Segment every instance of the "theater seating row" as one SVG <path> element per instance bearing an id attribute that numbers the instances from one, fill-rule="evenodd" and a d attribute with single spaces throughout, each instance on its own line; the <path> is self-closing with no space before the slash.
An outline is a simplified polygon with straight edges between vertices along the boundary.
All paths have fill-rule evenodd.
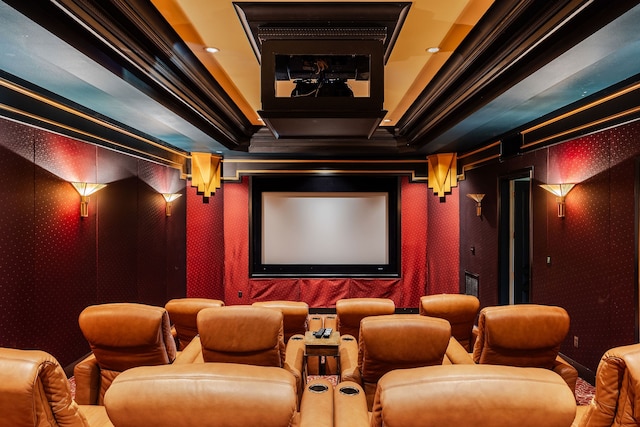
<path id="1" fill-rule="evenodd" d="M 385 374 L 379 381 L 372 410 L 368 410 L 364 390 L 349 380 L 334 387 L 323 378 L 306 384 L 299 410 L 294 377 L 284 369 L 225 363 L 148 366 L 129 369 L 118 376 L 106 393 L 103 406 L 77 404 L 71 397 L 69 385 L 62 369 L 52 355 L 36 350 L 0 349 L 0 427 L 64 426 L 71 427 L 147 427 L 201 426 L 232 427 L 259 426 L 265 427 L 348 426 L 425 427 L 449 425 L 547 427 L 637 426 L 638 368 L 640 362 L 640 344 L 612 349 L 604 355 L 598 368 L 596 394 L 591 405 L 577 408 L 569 389 L 560 377 L 548 369 L 485 365 L 444 365 L 398 370 Z"/>
<path id="2" fill-rule="evenodd" d="M 336 305 L 336 316 L 309 316 L 307 304 L 281 301 L 258 303 L 253 306 L 224 307 L 222 301 L 187 299 L 169 301 L 166 308 L 124 303 L 90 306 L 79 317 L 80 326 L 92 349 L 92 354 L 76 366 L 77 403 L 108 406 L 117 394 L 112 386 L 128 381 L 117 389 L 134 390 L 131 384 L 145 381 L 127 380 L 128 376 L 145 370 L 143 378 L 149 381 L 157 374 L 164 377 L 163 382 L 188 398 L 191 385 L 208 381 L 211 375 L 229 384 L 241 377 L 252 383 L 255 392 L 269 393 L 261 384 L 266 384 L 264 375 L 277 375 L 291 382 L 289 389 L 295 397 L 295 415 L 291 418 L 296 426 L 304 419 L 305 400 L 331 401 L 331 416 L 326 425 L 341 425 L 341 413 L 375 423 L 381 418 L 380 405 L 400 409 L 400 404 L 380 404 L 381 392 L 384 378 L 398 378 L 399 390 L 404 387 L 433 388 L 428 385 L 436 377 L 454 383 L 459 376 L 473 382 L 477 377 L 488 383 L 509 378 L 521 387 L 526 379 L 522 375 L 546 384 L 546 378 L 564 379 L 563 386 L 571 397 L 577 374 L 575 369 L 558 358 L 558 349 L 568 330 L 568 316 L 562 308 L 531 305 L 512 307 L 487 307 L 478 313 L 477 298 L 460 295 L 425 296 L 421 301 L 420 315 L 392 314 L 395 310 L 392 300 L 371 298 L 342 300 Z M 334 327 L 341 332 L 340 355 L 342 384 L 334 391 L 323 380 L 306 384 L 303 373 L 304 347 L 303 333 L 308 329 L 314 330 L 319 326 Z M 139 391 L 123 400 L 131 413 L 132 398 L 145 396 L 153 408 L 163 400 L 153 393 Z M 550 408 L 538 407 L 552 413 L 561 405 Z M 99 409 L 89 408 L 87 413 L 94 416 Z M 110 413 L 118 414 L 118 406 L 113 404 Z M 410 402 L 412 392 L 400 400 Z M 117 425 L 130 425 L 120 418 Z M 181 329 L 180 323 L 190 323 L 189 327 Z M 478 327 L 472 327 L 477 315 Z M 344 412 L 345 405 L 352 409 Z"/>

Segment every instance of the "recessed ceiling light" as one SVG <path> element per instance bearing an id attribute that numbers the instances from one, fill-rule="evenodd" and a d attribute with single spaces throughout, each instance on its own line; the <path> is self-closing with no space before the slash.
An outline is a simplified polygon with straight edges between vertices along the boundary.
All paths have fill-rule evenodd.
<path id="1" fill-rule="evenodd" d="M 389 119 L 384 119 L 383 122 L 390 122 L 393 120 Z"/>
<path id="2" fill-rule="evenodd" d="M 219 52 L 219 49 L 215 47 L 205 47 L 205 51 L 209 52 L 210 53 L 215 53 Z"/>
<path id="3" fill-rule="evenodd" d="M 438 47 L 429 47 L 431 48 L 427 48 L 426 51 L 430 53 L 436 53 L 440 51 L 440 48 Z"/>

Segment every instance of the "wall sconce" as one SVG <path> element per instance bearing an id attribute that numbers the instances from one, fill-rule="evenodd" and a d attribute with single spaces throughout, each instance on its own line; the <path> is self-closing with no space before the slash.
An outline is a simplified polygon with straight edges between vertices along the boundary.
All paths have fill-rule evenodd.
<path id="1" fill-rule="evenodd" d="M 167 217 L 171 216 L 171 212 L 172 202 L 181 197 L 181 194 L 177 193 L 162 193 L 162 195 L 166 202 L 166 215 Z"/>
<path id="2" fill-rule="evenodd" d="M 477 194 L 467 194 L 467 196 L 476 202 L 476 216 L 481 216 L 481 202 L 482 200 L 485 196 L 485 194 L 479 194 L 475 193 Z"/>
<path id="3" fill-rule="evenodd" d="M 81 196 L 80 211 L 80 217 L 88 217 L 88 210 L 89 196 L 107 186 L 104 184 L 100 184 L 81 182 L 72 182 L 72 184 Z"/>
<path id="4" fill-rule="evenodd" d="M 450 193 L 452 188 L 457 186 L 457 153 L 442 153 L 433 155 L 427 157 L 428 165 L 428 187 L 431 188 L 438 197 L 444 198 L 446 193 Z"/>
<path id="5" fill-rule="evenodd" d="M 556 196 L 556 201 L 558 204 L 558 217 L 563 218 L 565 217 L 565 197 L 571 190 L 576 184 L 570 183 L 566 183 L 564 184 L 544 184 L 539 186 Z"/>

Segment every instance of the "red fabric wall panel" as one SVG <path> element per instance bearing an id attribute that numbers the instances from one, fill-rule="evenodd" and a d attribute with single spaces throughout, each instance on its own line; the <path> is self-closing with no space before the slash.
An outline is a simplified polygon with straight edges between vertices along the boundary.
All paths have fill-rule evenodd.
<path id="1" fill-rule="evenodd" d="M 186 191 L 187 215 L 186 251 L 187 277 L 187 297 L 195 297 L 217 299 L 224 299 L 224 231 L 223 206 L 225 190 L 228 186 L 219 189 L 207 200 L 197 193 L 197 189 L 189 184 Z"/>
<path id="2" fill-rule="evenodd" d="M 446 196 L 443 201 L 429 189 L 428 196 L 428 207 L 427 211 L 428 225 L 428 235 L 426 248 L 428 277 L 426 294 L 451 293 L 460 293 L 459 272 L 459 188 L 453 188 L 452 193 Z"/>
<path id="3" fill-rule="evenodd" d="M 342 278 L 337 278 L 333 279 L 326 279 L 322 280 L 314 279 L 302 279 L 300 284 L 301 292 L 301 300 L 306 302 L 311 307 L 321 307 L 334 308 L 337 300 L 350 297 L 350 279 Z"/>

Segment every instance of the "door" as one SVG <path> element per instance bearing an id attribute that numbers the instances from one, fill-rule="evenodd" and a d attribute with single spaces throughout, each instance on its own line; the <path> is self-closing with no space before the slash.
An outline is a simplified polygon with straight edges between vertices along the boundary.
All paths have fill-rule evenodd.
<path id="1" fill-rule="evenodd" d="M 527 171 L 516 175 L 507 177 L 500 180 L 500 213 L 499 236 L 500 248 L 499 267 L 500 271 L 499 304 L 515 304 L 526 303 L 530 301 L 530 273 L 531 269 L 530 260 L 531 231 L 530 223 L 531 171 Z"/>

